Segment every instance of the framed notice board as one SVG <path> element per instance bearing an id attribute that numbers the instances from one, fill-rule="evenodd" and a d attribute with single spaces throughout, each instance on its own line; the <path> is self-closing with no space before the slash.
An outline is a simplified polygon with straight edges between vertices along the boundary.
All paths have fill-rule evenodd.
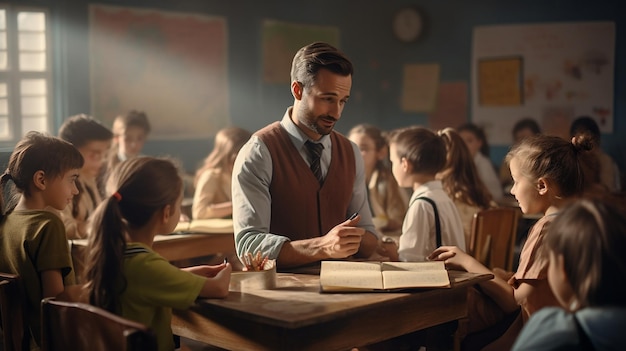
<path id="1" fill-rule="evenodd" d="M 490 144 L 507 145 L 511 143 L 511 129 L 518 120 L 528 116 L 539 122 L 544 133 L 568 137 L 570 121 L 584 114 L 595 119 L 603 133 L 613 132 L 614 112 L 615 22 L 595 22 L 547 23 L 482 26 L 474 27 L 473 34 L 471 72 L 471 121 L 485 128 Z"/>

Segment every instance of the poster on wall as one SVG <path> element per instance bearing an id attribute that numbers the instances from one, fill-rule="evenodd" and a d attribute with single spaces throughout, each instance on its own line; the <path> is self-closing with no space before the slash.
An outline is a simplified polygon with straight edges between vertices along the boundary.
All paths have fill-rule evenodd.
<path id="1" fill-rule="evenodd" d="M 97 5 L 90 5 L 90 62 L 92 115 L 110 125 L 115 116 L 134 109 L 146 112 L 152 126 L 151 139 L 200 139 L 215 135 L 216 131 L 230 124 L 226 21 L 220 17 L 142 9 Z"/>
<path id="2" fill-rule="evenodd" d="M 267 83 L 285 83 L 289 84 L 291 81 L 288 67 L 291 67 L 293 58 L 296 52 L 302 47 L 316 41 L 320 41 L 328 43 L 339 48 L 339 28 L 332 26 L 327 26 L 305 25 L 269 20 L 265 20 L 263 24 L 262 40 L 263 46 L 263 80 Z"/>
<path id="3" fill-rule="evenodd" d="M 405 64 L 403 71 L 403 85 L 401 102 L 402 112 L 432 112 L 436 106 L 440 77 L 440 65 L 437 63 L 429 63 L 425 64 Z"/>
<path id="4" fill-rule="evenodd" d="M 472 52 L 472 92 L 471 96 L 472 112 L 472 122 L 485 128 L 490 143 L 496 145 L 507 145 L 511 143 L 511 129 L 518 120 L 525 117 L 531 117 L 538 121 L 545 133 L 565 137 L 569 137 L 569 126 L 574 118 L 585 115 L 595 119 L 603 133 L 611 133 L 613 129 L 614 108 L 615 22 L 581 22 L 577 23 L 558 23 L 482 26 L 474 28 Z"/>

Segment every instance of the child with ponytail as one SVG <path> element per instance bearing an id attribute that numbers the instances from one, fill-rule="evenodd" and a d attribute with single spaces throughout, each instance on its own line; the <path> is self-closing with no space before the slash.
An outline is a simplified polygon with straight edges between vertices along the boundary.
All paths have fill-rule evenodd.
<path id="1" fill-rule="evenodd" d="M 168 160 L 150 157 L 137 157 L 122 162 L 114 168 L 107 181 L 106 190 L 108 195 L 94 212 L 86 262 L 86 291 L 90 303 L 132 320 L 142 323 L 152 328 L 157 336 L 158 350 L 174 350 L 174 345 L 171 324 L 171 308 L 182 309 L 188 308 L 197 297 L 222 298 L 227 296 L 231 270 L 231 265 L 226 263 L 215 266 L 199 266 L 182 269 L 177 268 L 151 249 L 155 235 L 170 233 L 179 221 L 183 182 L 176 167 Z"/>
<path id="2" fill-rule="evenodd" d="M 71 144 L 60 139 L 35 132 L 29 132 L 16 146 L 10 157 L 7 168 L 0 178 L 0 271 L 19 275 L 23 283 L 25 294 L 25 316 L 30 327 L 31 341 L 31 349 L 37 349 L 40 342 L 40 301 L 46 297 L 55 297 L 64 291 L 66 286 L 74 284 L 75 278 L 64 225 L 56 211 L 62 211 L 78 193 L 76 182 L 83 163 L 83 158 L 78 150 Z M 8 204 L 4 197 L 14 189 L 18 192 L 17 203 Z"/>

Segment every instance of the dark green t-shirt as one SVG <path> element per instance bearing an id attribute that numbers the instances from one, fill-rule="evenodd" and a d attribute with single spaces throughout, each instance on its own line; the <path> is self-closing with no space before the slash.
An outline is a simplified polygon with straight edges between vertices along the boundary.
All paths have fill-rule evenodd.
<path id="1" fill-rule="evenodd" d="M 71 285 L 75 283 L 72 261 L 66 236 L 64 224 L 58 216 L 51 212 L 42 210 L 34 210 L 32 211 L 15 211 L 9 214 L 0 225 L 0 271 L 21 275 L 20 276 L 24 285 L 26 295 L 25 314 L 35 341 L 40 345 L 40 304 L 43 296 L 41 272 L 48 270 L 61 270 L 65 285 Z"/>

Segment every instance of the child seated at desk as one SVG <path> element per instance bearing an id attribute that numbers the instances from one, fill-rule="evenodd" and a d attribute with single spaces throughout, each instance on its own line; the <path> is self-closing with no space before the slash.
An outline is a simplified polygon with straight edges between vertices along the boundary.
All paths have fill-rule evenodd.
<path id="1" fill-rule="evenodd" d="M 151 128 L 147 115 L 141 111 L 132 110 L 127 113 L 117 116 L 114 120 L 112 126 L 113 137 L 112 144 L 107 156 L 107 162 L 102 168 L 101 173 L 100 186 L 103 187 L 106 181 L 107 173 L 111 171 L 115 165 L 129 158 L 136 157 L 140 155 Z"/>
<path id="2" fill-rule="evenodd" d="M 392 132 L 390 136 L 390 157 L 393 175 L 401 187 L 413 187 L 413 192 L 402 228 L 402 233 L 399 240 L 398 256 L 401 261 L 424 261 L 432 251 L 441 245 L 454 245 L 465 248 L 465 240 L 462 222 L 457 209 L 454 203 L 443 189 L 441 181 L 436 179 L 436 175 L 444 168 L 446 161 L 446 147 L 441 137 L 426 128 L 418 127 L 409 127 Z"/>
<path id="3" fill-rule="evenodd" d="M 91 214 L 102 200 L 98 179 L 108 150 L 110 146 L 113 135 L 111 131 L 93 118 L 83 114 L 67 118 L 59 130 L 59 137 L 71 143 L 79 150 L 85 161 L 80 173 L 77 184 L 79 192 L 61 214 L 65 225 L 68 239 L 86 238 L 87 234 L 87 220 Z"/>
<path id="4" fill-rule="evenodd" d="M 137 157 L 124 161 L 116 166 L 109 177 L 106 188 L 108 195 L 93 214 L 86 266 L 86 293 L 90 303 L 150 327 L 157 336 L 158 349 L 162 351 L 175 349 L 171 327 L 171 308 L 186 309 L 199 297 L 223 298 L 227 296 L 230 280 L 231 266 L 228 262 L 214 266 L 199 266 L 179 269 L 151 249 L 155 235 L 170 233 L 179 221 L 182 198 L 182 180 L 176 167 L 171 161 L 150 157 Z"/>
<path id="5" fill-rule="evenodd" d="M 23 283 L 25 294 L 24 298 L 25 317 L 29 326 L 31 338 L 31 349 L 40 344 L 40 301 L 46 297 L 55 297 L 65 290 L 65 286 L 74 284 L 75 277 L 64 228 L 62 220 L 52 211 L 62 211 L 78 192 L 75 182 L 84 159 L 75 147 L 62 140 L 36 132 L 29 132 L 16 146 L 10 157 L 8 166 L 0 178 L 0 271 L 19 275 Z M 17 204 L 7 204 L 4 197 L 10 180 L 20 195 Z"/>
<path id="6" fill-rule="evenodd" d="M 511 192 L 519 203 L 522 212 L 526 214 L 543 214 L 530 231 L 521 253 L 519 267 L 514 274 L 498 270 L 491 271 L 477 260 L 457 247 L 445 246 L 438 248 L 430 255 L 428 259 L 445 261 L 447 267 L 475 273 L 494 273 L 494 279 L 479 284 L 480 289 L 470 289 L 468 317 L 468 335 L 463 344 L 469 349 L 508 350 L 517 336 L 525 320 L 539 309 L 549 306 L 557 306 L 558 302 L 550 289 L 546 278 L 548 266 L 548 260 L 538 254 L 544 241 L 547 228 L 562 208 L 583 193 L 583 179 L 581 163 L 582 154 L 591 148 L 590 140 L 576 139 L 571 143 L 558 137 L 541 135 L 527 138 L 516 144 L 506 156 L 514 182 Z"/>
<path id="7" fill-rule="evenodd" d="M 353 127 L 348 134 L 348 138 L 358 146 L 364 161 L 365 174 L 368 193 L 368 198 L 375 226 L 380 232 L 393 232 L 400 229 L 407 211 L 408 197 L 406 191 L 398 186 L 388 165 L 389 151 L 387 141 L 379 128 L 369 124 L 360 124 Z"/>
<path id="8" fill-rule="evenodd" d="M 236 127 L 228 127 L 220 130 L 216 135 L 213 150 L 204 161 L 202 167 L 197 170 L 194 181 L 195 192 L 194 193 L 192 207 L 192 219 L 205 219 L 231 217 L 233 212 L 232 205 L 231 182 L 233 165 L 238 152 L 251 136 L 251 133 L 246 130 Z"/>
<path id="9" fill-rule="evenodd" d="M 438 131 L 439 136 L 443 139 L 447 149 L 446 164 L 443 170 L 438 173 L 437 178 L 441 180 L 444 190 L 453 200 L 461 217 L 465 238 L 466 245 L 470 246 L 470 237 L 471 225 L 474 215 L 478 212 L 485 209 L 496 206 L 489 191 L 484 184 L 478 175 L 474 162 L 468 149 L 462 138 L 451 127 Z"/>
<path id="10" fill-rule="evenodd" d="M 565 208 L 553 222 L 545 237 L 542 255 L 549 259 L 548 280 L 553 292 L 560 303 L 561 307 L 551 307 L 543 309 L 532 316 L 522 331 L 513 348 L 514 351 L 531 350 L 535 351 L 562 350 L 617 350 L 624 347 L 623 329 L 626 324 L 626 287 L 623 283 L 626 279 L 626 259 L 623 253 L 626 249 L 626 209 L 618 201 L 612 202 L 607 199 L 584 199 Z"/>

